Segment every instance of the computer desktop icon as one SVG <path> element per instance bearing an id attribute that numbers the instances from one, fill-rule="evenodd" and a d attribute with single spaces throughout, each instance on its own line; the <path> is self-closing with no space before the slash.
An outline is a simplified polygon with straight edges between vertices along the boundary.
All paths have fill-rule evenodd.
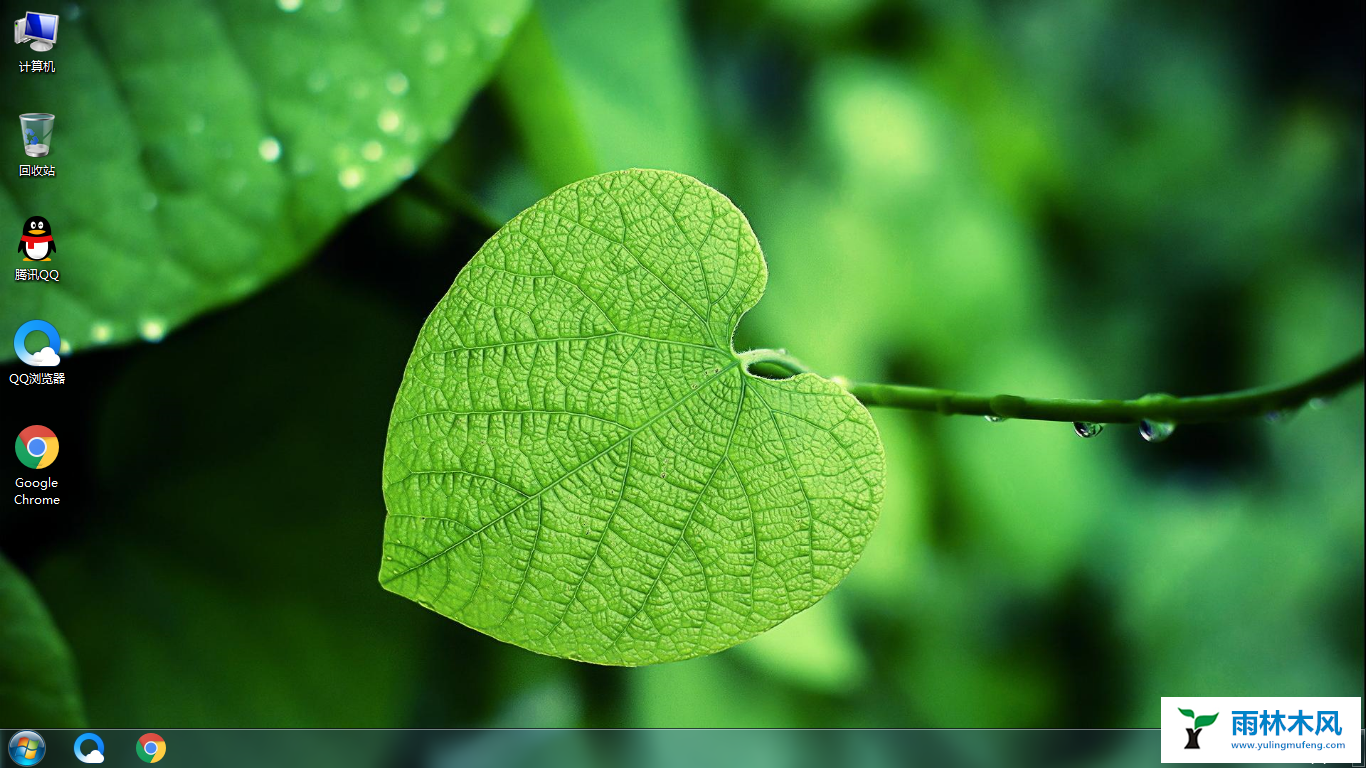
<path id="1" fill-rule="evenodd" d="M 57 31 L 59 16 L 54 14 L 27 12 L 24 19 L 16 20 L 14 33 L 16 44 L 31 41 L 30 49 L 41 52 L 51 50 L 56 42 Z"/>

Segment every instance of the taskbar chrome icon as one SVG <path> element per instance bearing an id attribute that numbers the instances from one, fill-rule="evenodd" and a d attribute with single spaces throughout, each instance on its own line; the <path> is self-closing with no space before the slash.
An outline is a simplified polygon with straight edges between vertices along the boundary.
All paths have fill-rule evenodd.
<path id="1" fill-rule="evenodd" d="M 18 731 L 8 742 L 7 751 L 11 760 L 21 766 L 31 766 L 36 765 L 43 759 L 46 749 L 45 742 L 39 734 L 33 731 Z"/>
<path id="2" fill-rule="evenodd" d="M 164 739 L 155 733 L 146 733 L 138 739 L 137 752 L 138 757 L 144 762 L 153 763 L 160 761 L 166 755 L 166 744 Z"/>
<path id="3" fill-rule="evenodd" d="M 15 444 L 16 456 L 23 465 L 35 469 L 45 469 L 53 463 L 58 454 L 59 442 L 53 431 L 41 425 L 32 425 L 20 431 Z"/>

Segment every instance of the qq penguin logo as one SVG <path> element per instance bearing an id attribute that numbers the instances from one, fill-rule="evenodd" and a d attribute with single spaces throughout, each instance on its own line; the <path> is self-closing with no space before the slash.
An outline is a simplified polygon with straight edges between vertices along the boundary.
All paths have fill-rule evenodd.
<path id="1" fill-rule="evenodd" d="M 23 257 L 23 261 L 49 261 L 51 256 L 56 253 L 56 246 L 50 223 L 44 218 L 40 216 L 34 216 L 26 220 L 21 233 L 17 251 Z"/>

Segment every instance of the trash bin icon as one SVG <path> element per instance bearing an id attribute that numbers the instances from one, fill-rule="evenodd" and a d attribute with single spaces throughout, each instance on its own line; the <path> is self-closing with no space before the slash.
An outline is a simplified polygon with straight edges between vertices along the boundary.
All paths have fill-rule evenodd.
<path id="1" fill-rule="evenodd" d="M 47 113 L 29 113 L 19 115 L 23 137 L 25 153 L 32 157 L 42 157 L 49 154 L 55 116 Z"/>

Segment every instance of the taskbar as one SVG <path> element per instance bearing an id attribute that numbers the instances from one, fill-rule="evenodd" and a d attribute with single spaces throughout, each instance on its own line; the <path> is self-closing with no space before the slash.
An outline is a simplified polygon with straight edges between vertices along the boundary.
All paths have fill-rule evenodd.
<path id="1" fill-rule="evenodd" d="M 1100 766 L 1119 768 L 1161 765 L 1162 739 L 1175 736 L 1156 729 L 636 729 L 146 729 L 34 729 L 0 730 L 9 765 L 77 766 L 90 763 L 117 768 L 158 762 L 163 766 L 283 768 L 594 768 L 729 768 L 831 768 L 891 768 L 912 765 L 974 768 Z M 1244 762 L 1227 762 L 1191 751 L 1182 760 L 1226 765 L 1283 763 L 1275 753 L 1248 755 Z M 1320 764 L 1362 765 L 1358 763 L 1335 763 L 1326 757 Z"/>

